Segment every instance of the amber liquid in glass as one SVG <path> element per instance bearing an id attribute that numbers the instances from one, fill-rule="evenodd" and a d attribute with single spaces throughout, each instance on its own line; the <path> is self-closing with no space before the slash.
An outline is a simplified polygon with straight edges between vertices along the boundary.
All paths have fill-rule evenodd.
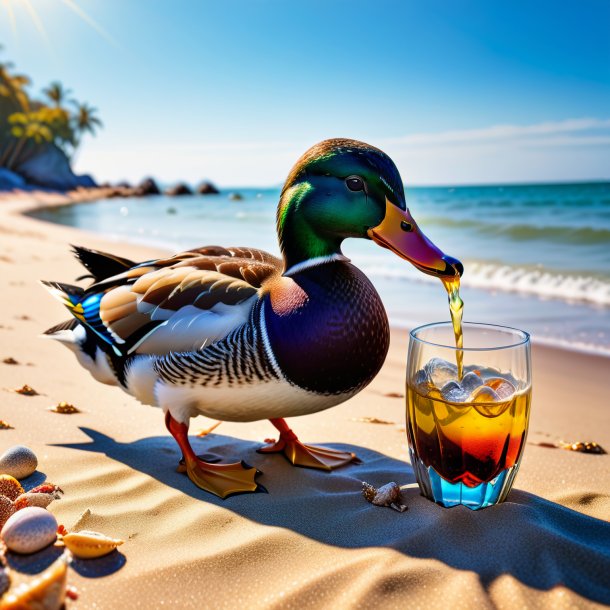
<path id="1" fill-rule="evenodd" d="M 503 471 L 516 465 L 523 450 L 528 423 L 531 393 L 531 388 L 515 392 L 509 399 L 502 402 L 477 402 L 453 403 L 443 399 L 440 391 L 433 386 L 414 388 L 408 385 L 408 432 L 411 445 L 426 466 L 434 468 L 439 475 L 451 483 L 460 482 L 469 487 L 474 487 L 482 483 L 491 481 Z"/>

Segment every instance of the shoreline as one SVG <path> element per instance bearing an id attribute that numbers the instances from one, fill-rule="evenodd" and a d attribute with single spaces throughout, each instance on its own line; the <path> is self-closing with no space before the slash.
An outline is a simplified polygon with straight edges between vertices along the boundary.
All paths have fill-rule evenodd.
<path id="1" fill-rule="evenodd" d="M 94 235 L 103 242 L 109 244 L 119 243 L 118 239 L 107 234 L 95 232 L 33 217 L 29 214 L 51 207 L 65 207 L 77 204 L 92 202 L 108 198 L 109 193 L 116 192 L 116 187 L 99 187 L 91 189 L 81 189 L 64 193 L 37 191 L 0 192 L 0 215 L 2 207 L 12 206 L 13 212 L 35 222 L 39 222 L 80 232 L 90 236 Z M 541 338 L 534 336 L 532 340 L 532 345 L 581 354 L 597 356 L 610 359 L 610 348 L 595 346 L 546 337 Z M 130 239 L 126 242 L 128 246 L 140 249 L 149 257 L 166 256 L 177 251 L 169 246 L 165 247 L 151 241 L 135 239 Z M 399 333 L 404 332 L 408 334 L 413 325 L 393 323 L 391 327 L 393 332 Z M 119 199 L 146 199 L 141 197 L 126 196 Z M 513 294 L 523 294 L 518 291 L 508 291 Z"/>
<path id="2" fill-rule="evenodd" d="M 419 495 L 407 450 L 404 386 L 408 331 L 392 329 L 390 350 L 382 370 L 368 387 L 348 401 L 329 410 L 288 420 L 303 441 L 353 451 L 364 461 L 330 473 L 291 466 L 281 455 L 265 455 L 255 452 L 275 431 L 267 420 L 245 424 L 226 422 L 202 439 L 194 435 L 215 422 L 201 416 L 191 421 L 191 437 L 196 453 L 211 453 L 224 461 L 244 460 L 262 471 L 259 481 L 270 493 L 237 495 L 222 501 L 194 487 L 176 468 L 181 453 L 164 426 L 161 410 L 141 404 L 117 388 L 96 383 L 67 349 L 54 341 L 40 340 L 41 331 L 69 317 L 64 307 L 42 291 L 37 279 L 71 281 L 83 271 L 68 249 L 72 242 L 142 260 L 162 254 L 158 249 L 104 240 L 100 235 L 27 217 L 21 212 L 33 203 L 31 194 L 0 204 L 0 259 L 4 296 L 0 304 L 0 361 L 12 357 L 18 364 L 0 363 L 0 417 L 14 428 L 0 431 L 0 451 L 20 443 L 32 448 L 39 458 L 40 477 L 61 486 L 66 494 L 48 508 L 65 527 L 94 530 L 126 541 L 108 559 L 72 562 L 68 581 L 79 590 L 78 609 L 179 607 L 202 608 L 202 590 L 214 591 L 209 605 L 233 608 L 238 593 L 242 605 L 255 609 L 335 607 L 403 607 L 407 599 L 414 607 L 445 608 L 447 599 L 460 600 L 455 607 L 599 607 L 610 600 L 606 575 L 610 570 L 610 555 L 598 542 L 610 533 L 610 458 L 545 447 L 538 443 L 593 441 L 610 450 L 610 413 L 607 407 L 607 358 L 537 345 L 533 346 L 533 399 L 529 436 L 514 490 L 503 505 L 477 512 L 464 508 L 442 509 Z M 362 497 L 362 480 L 377 486 L 396 480 L 408 510 L 401 513 L 368 504 Z M 31 579 L 26 559 L 8 556 L 16 583 Z M 62 400 L 75 405 L 82 412 L 64 416 L 49 409 Z M 37 390 L 38 396 L 22 396 L 13 391 L 26 383 Z"/>

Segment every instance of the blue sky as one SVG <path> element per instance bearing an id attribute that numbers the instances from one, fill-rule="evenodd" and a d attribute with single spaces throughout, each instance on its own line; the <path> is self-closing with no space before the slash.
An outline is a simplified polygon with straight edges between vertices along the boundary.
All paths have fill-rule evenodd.
<path id="1" fill-rule="evenodd" d="M 77 170 L 92 172 L 99 180 L 138 179 L 151 173 L 162 181 L 212 179 L 223 185 L 265 185 L 281 183 L 298 156 L 310 145 L 326 137 L 345 136 L 365 140 L 386 150 L 395 160 L 406 182 L 413 184 L 453 184 L 610 178 L 610 3 L 605 0 L 492 2 L 488 0 L 369 1 L 175 0 L 6 0 L 0 7 L 0 37 L 5 55 L 34 80 L 34 91 L 59 78 L 77 97 L 98 107 L 106 128 L 94 139 L 87 139 L 77 160 Z"/>

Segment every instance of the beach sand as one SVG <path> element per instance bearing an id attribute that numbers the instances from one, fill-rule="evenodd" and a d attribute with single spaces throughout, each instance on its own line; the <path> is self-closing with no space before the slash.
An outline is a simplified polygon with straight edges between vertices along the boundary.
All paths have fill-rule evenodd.
<path id="1" fill-rule="evenodd" d="M 0 431 L 0 450 L 19 443 L 31 447 L 39 457 L 39 471 L 27 482 L 30 486 L 46 478 L 62 487 L 66 495 L 49 507 L 62 525 L 100 531 L 126 540 L 119 552 L 96 561 L 74 560 L 69 580 L 80 592 L 77 608 L 312 608 L 316 607 L 457 608 L 592 607 L 610 602 L 610 455 L 589 455 L 534 445 L 538 442 L 593 440 L 610 450 L 610 412 L 608 408 L 610 359 L 534 345 L 533 355 L 534 394 L 529 438 L 515 488 L 504 505 L 477 512 L 462 507 L 444 510 L 419 495 L 408 457 L 405 429 L 404 374 L 408 334 L 393 331 L 390 354 L 382 371 L 369 387 L 353 399 L 329 411 L 289 421 L 303 441 L 353 449 L 364 462 L 329 473 L 291 467 L 281 455 L 260 455 L 254 450 L 276 431 L 267 421 L 243 424 L 224 423 L 207 437 L 192 439 L 196 450 L 232 461 L 240 458 L 264 471 L 259 480 L 270 493 L 235 496 L 223 501 L 200 490 L 175 470 L 180 453 L 164 425 L 161 410 L 140 404 L 119 389 L 97 384 L 62 345 L 38 337 L 46 328 L 67 318 L 66 311 L 43 290 L 37 279 L 71 282 L 83 271 L 68 251 L 70 242 L 107 250 L 132 259 L 144 259 L 160 252 L 123 243 L 108 243 L 97 236 L 23 217 L 20 212 L 41 200 L 26 194 L 0 203 L 0 359 L 14 357 L 20 364 L 0 364 L 0 416 L 15 428 Z M 394 480 L 402 486 L 406 513 L 369 505 L 360 494 L 362 480 L 378 486 Z M 8 555 L 18 581 L 26 579 L 61 552 L 51 548 L 32 558 Z M 65 416 L 48 410 L 61 400 L 75 404 L 83 413 Z M 41 394 L 30 398 L 10 391 L 27 383 Z M 214 423 L 202 417 L 192 421 L 193 433 Z M 387 424 L 363 423 L 364 416 L 388 420 Z"/>

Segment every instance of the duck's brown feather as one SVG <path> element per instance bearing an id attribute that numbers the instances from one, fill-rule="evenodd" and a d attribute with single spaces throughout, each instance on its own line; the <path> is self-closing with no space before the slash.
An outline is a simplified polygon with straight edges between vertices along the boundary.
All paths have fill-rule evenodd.
<path id="1" fill-rule="evenodd" d="M 266 281 L 281 274 L 283 261 L 262 250 L 246 248 L 226 248 L 211 246 L 181 253 L 171 257 L 147 262 L 87 288 L 87 295 L 103 294 L 100 303 L 99 315 L 104 325 L 114 336 L 128 344 L 131 337 L 138 335 L 153 322 L 165 322 L 185 316 L 195 316 L 220 305 L 230 306 L 239 305 L 256 294 Z M 167 352 L 189 348 L 180 341 L 175 345 L 167 345 Z M 219 338 L 214 332 L 211 337 L 200 336 L 196 339 L 201 342 L 213 342 Z M 237 314 L 236 322 L 246 322 L 248 311 Z"/>

